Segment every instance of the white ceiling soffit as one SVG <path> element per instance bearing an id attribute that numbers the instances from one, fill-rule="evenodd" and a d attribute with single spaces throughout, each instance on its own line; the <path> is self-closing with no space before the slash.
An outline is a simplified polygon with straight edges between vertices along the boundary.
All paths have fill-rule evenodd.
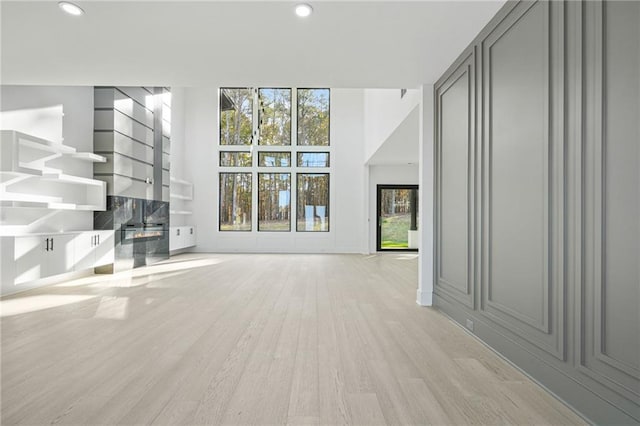
<path id="1" fill-rule="evenodd" d="M 294 1 L 76 1 L 86 11 L 83 17 L 69 16 L 61 12 L 56 1 L 5 1 L 1 1 L 1 84 L 100 85 L 101 84 L 194 86 L 241 85 L 360 87 L 414 87 L 435 81 L 503 5 L 504 1 L 309 1 L 315 12 L 306 19 L 298 18 L 293 11 Z"/>

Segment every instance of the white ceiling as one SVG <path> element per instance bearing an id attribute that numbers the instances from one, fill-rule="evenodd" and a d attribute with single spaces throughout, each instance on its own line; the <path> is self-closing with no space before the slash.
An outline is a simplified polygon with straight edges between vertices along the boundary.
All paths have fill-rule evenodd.
<path id="1" fill-rule="evenodd" d="M 308 1 L 316 11 L 307 19 L 299 19 L 293 14 L 294 1 L 76 1 L 87 13 L 79 18 L 63 14 L 55 1 L 4 1 L 0 2 L 1 12 L 1 84 L 219 86 L 248 85 L 356 87 L 416 87 L 436 80 L 503 4 L 505 0 L 487 1 Z"/>

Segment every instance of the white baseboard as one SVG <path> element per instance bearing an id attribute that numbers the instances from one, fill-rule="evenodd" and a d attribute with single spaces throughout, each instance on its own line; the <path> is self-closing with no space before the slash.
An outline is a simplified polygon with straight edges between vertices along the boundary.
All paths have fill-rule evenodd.
<path id="1" fill-rule="evenodd" d="M 421 306 L 432 306 L 433 302 L 433 297 L 432 292 L 422 292 L 419 288 L 417 291 L 417 298 L 416 303 Z"/>

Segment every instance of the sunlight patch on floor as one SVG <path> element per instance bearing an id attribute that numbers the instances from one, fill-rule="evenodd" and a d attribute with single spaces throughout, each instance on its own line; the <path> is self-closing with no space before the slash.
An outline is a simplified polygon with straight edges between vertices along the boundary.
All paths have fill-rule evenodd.
<path id="1" fill-rule="evenodd" d="M 153 265 L 120 272 L 113 274 L 102 274 L 92 275 L 67 281 L 55 285 L 52 287 L 66 287 L 89 286 L 101 288 L 107 287 L 122 288 L 137 287 L 146 285 L 150 283 L 158 284 L 157 280 L 176 276 L 195 268 L 210 266 L 222 263 L 226 260 L 215 258 L 201 258 L 199 259 L 172 261 L 167 261 Z M 156 287 L 163 287 L 163 285 L 156 285 Z"/>
<path id="2" fill-rule="evenodd" d="M 89 300 L 98 296 L 92 295 L 50 295 L 46 295 L 38 295 L 23 297 L 17 297 L 0 301 L 0 317 L 5 317 L 34 312 Z"/>
<path id="3" fill-rule="evenodd" d="M 122 320 L 126 319 L 128 315 L 129 297 L 102 297 L 100 301 L 94 317 L 96 318 Z"/>

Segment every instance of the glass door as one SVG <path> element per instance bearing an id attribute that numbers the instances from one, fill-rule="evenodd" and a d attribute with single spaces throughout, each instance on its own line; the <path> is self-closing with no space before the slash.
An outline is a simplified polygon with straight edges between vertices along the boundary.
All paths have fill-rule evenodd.
<path id="1" fill-rule="evenodd" d="M 377 251 L 418 251 L 418 185 L 377 185 Z"/>

